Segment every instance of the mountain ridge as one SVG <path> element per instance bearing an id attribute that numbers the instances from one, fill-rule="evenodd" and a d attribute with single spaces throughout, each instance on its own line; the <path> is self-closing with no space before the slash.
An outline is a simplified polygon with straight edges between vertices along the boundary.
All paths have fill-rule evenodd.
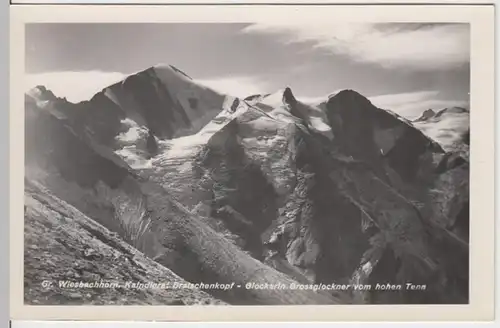
<path id="1" fill-rule="evenodd" d="M 401 117 L 376 107 L 365 97 L 353 90 L 340 91 L 328 99 L 321 108 L 302 103 L 287 86 L 276 93 L 242 99 L 221 94 L 199 85 L 182 71 L 168 65 L 156 65 L 105 88 L 87 101 L 75 104 L 51 96 L 45 88 L 28 94 L 26 100 L 26 180 L 42 184 L 56 197 L 78 209 L 84 215 L 116 233 L 127 243 L 185 280 L 244 284 L 252 280 L 263 282 L 357 283 L 402 282 L 409 280 L 429 286 L 426 291 L 418 292 L 337 292 L 246 290 L 210 291 L 211 296 L 230 304 L 444 303 L 465 303 L 468 298 L 468 180 L 468 161 L 459 159 Z"/>

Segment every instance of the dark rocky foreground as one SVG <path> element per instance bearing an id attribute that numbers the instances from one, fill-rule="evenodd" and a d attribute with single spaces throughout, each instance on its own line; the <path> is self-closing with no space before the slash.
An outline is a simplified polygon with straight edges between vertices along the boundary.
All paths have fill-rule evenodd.
<path id="1" fill-rule="evenodd" d="M 468 302 L 469 165 L 467 141 L 459 144 L 460 151 L 447 151 L 403 118 L 374 106 L 364 97 L 351 89 L 340 92 L 316 108 L 298 102 L 290 89 L 264 96 L 255 95 L 244 100 L 218 94 L 195 83 L 186 75 L 171 67 L 162 66 L 148 69 L 102 91 L 87 102 L 72 104 L 42 88 L 33 89 L 26 95 L 25 274 L 25 301 L 32 304 L 281 304 L 408 303 L 439 304 Z M 42 288 L 40 282 L 46 280 L 182 281 L 244 285 L 249 282 L 264 284 L 405 284 L 409 282 L 426 287 L 422 290 L 321 291 L 280 289 L 180 290 L 79 289 Z"/>
<path id="2" fill-rule="evenodd" d="M 182 278 L 149 258 L 122 240 L 120 236 L 92 220 L 70 205 L 54 196 L 47 190 L 36 183 L 25 181 L 25 249 L 24 253 L 25 287 L 25 302 L 32 305 L 43 304 L 76 305 L 83 304 L 106 305 L 124 305 L 129 304 L 148 305 L 198 305 L 225 304 L 206 293 L 198 290 L 178 289 L 174 290 L 161 288 L 160 284 L 167 282 L 187 283 Z M 125 285 L 111 289 L 105 285 L 101 288 L 68 288 L 57 283 L 74 282 L 89 282 L 133 281 L 139 283 L 156 283 L 158 288 L 129 288 Z M 42 281 L 52 281 L 53 286 L 43 286 Z"/>

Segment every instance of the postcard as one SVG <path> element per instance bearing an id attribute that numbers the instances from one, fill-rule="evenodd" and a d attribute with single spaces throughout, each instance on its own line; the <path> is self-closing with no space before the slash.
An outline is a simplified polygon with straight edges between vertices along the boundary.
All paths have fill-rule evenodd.
<path id="1" fill-rule="evenodd" d="M 12 320 L 369 321 L 442 321 L 491 320 L 494 315 L 494 187 L 494 7 L 486 5 L 218 5 L 108 5 L 15 5 L 11 7 L 11 298 Z"/>

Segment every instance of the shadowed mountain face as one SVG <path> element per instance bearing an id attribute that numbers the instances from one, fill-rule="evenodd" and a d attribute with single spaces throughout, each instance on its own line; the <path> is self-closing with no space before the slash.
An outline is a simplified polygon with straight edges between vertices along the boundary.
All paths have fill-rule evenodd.
<path id="1" fill-rule="evenodd" d="M 345 90 L 330 98 L 326 104 L 326 109 L 329 120 L 340 146 L 344 152 L 350 154 L 356 159 L 375 164 L 374 168 L 381 168 L 384 161 L 402 178 L 409 182 L 413 182 L 417 178 L 418 170 L 427 164 L 421 162 L 424 155 L 444 153 L 441 147 L 435 142 L 396 115 L 377 108 L 370 103 L 368 99 L 353 90 Z M 385 173 L 380 170 L 379 174 L 383 177 Z"/>
<path id="2" fill-rule="evenodd" d="M 120 235 L 109 230 L 89 218 L 72 206 L 58 198 L 38 183 L 27 180 L 25 186 L 25 227 L 26 247 L 24 251 L 25 275 L 25 302 L 30 305 L 45 304 L 68 305 L 190 305 L 225 304 L 202 291 L 196 290 L 168 289 L 161 286 L 167 283 L 187 284 L 186 281 L 158 263 L 147 257 L 122 239 Z M 39 283 L 45 280 L 50 281 L 95 283 L 100 281 L 104 282 L 102 288 L 69 288 L 63 284 L 56 283 L 53 291 L 47 294 L 47 289 Z M 110 287 L 111 282 L 132 281 L 145 285 L 146 283 L 155 284 L 156 288 L 142 288 Z"/>
<path id="3" fill-rule="evenodd" d="M 228 289 L 186 290 L 184 294 L 165 297 L 165 305 L 173 297 L 183 304 L 221 301 L 232 304 L 468 303 L 468 249 L 469 217 L 468 160 L 459 153 L 448 152 L 403 118 L 374 106 L 363 96 L 351 89 L 337 93 L 317 108 L 298 102 L 290 88 L 263 96 L 257 95 L 242 99 L 220 94 L 198 85 L 178 69 L 163 65 L 145 70 L 105 89 L 86 102 L 73 104 L 57 97 L 41 86 L 27 92 L 25 113 L 26 153 L 26 185 L 27 209 L 25 247 L 30 256 L 25 261 L 28 290 L 26 300 L 31 303 L 54 304 L 56 297 L 43 298 L 31 285 L 39 284 L 33 270 L 50 272 L 50 266 L 36 261 L 37 252 L 61 252 L 60 248 L 48 243 L 44 249 L 31 247 L 35 236 L 47 234 L 55 223 L 47 216 L 32 216 L 40 211 L 39 201 L 47 208 L 72 207 L 62 216 L 79 223 L 83 230 L 56 237 L 69 246 L 77 235 L 86 235 L 84 223 L 98 225 L 99 234 L 111 235 L 123 245 L 138 252 L 148 267 L 157 262 L 158 269 L 151 270 L 147 279 L 166 279 L 162 270 L 183 281 L 243 285 L 249 282 L 288 285 L 295 283 L 370 284 L 373 290 L 316 291 L 310 290 L 232 288 Z M 158 304 L 158 295 L 133 295 L 118 291 L 109 297 L 128 298 L 127 304 Z M 106 236 L 103 247 L 82 236 L 79 246 L 99 254 L 116 245 Z M 60 260 L 80 262 L 83 255 L 73 249 Z M 386 283 L 403 285 L 402 290 L 386 291 L 374 287 Z M 405 289 L 408 282 L 426 287 L 416 290 Z M 111 270 L 120 264 L 104 259 Z M 82 295 L 80 303 L 92 303 Z M 122 279 L 140 279 L 132 274 Z"/>

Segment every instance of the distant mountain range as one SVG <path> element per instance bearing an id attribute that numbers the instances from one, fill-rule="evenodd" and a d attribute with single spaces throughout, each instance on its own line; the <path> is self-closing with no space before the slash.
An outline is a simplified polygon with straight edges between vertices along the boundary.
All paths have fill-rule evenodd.
<path id="1" fill-rule="evenodd" d="M 464 140 L 464 136 L 468 135 L 470 127 L 470 113 L 468 109 L 460 107 L 451 107 L 449 108 L 442 109 L 436 112 L 431 109 L 424 111 L 420 117 L 413 121 L 413 124 L 427 135 L 440 143 L 447 151 L 462 146 Z"/>
<path id="2" fill-rule="evenodd" d="M 295 304 L 393 304 L 468 303 L 469 275 L 469 161 L 462 151 L 453 150 L 432 135 L 435 126 L 453 129 L 462 111 L 455 108 L 436 113 L 427 111 L 414 123 L 376 106 L 355 90 L 342 90 L 315 107 L 298 101 L 288 86 L 271 94 L 250 96 L 244 99 L 218 93 L 193 81 L 188 75 L 170 65 L 156 65 L 105 88 L 87 101 L 72 104 L 39 85 L 25 94 L 25 302 L 31 304 L 215 304 L 266 305 Z M 40 281 L 58 278 L 91 282 L 98 280 L 224 284 L 234 284 L 233 288 L 149 289 L 43 289 Z M 250 282 L 261 284 L 363 284 L 373 286 L 371 290 L 249 289 L 243 287 Z M 386 290 L 374 287 L 386 283 L 404 286 L 401 290 Z M 406 288 L 408 282 L 425 287 L 414 291 Z M 460 146 L 468 148 L 468 140 Z"/>

